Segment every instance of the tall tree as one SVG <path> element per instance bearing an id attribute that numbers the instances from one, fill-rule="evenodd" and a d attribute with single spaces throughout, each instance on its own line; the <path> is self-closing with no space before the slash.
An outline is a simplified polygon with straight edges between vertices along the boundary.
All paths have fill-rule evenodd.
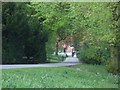
<path id="1" fill-rule="evenodd" d="M 48 37 L 47 34 L 47 29 L 45 28 L 43 28 L 43 21 L 46 19 L 41 15 L 41 12 L 37 12 L 35 7 L 34 7 L 29 3 L 15 3 L 11 2 L 13 3 L 3 3 L 3 23 L 3 58 L 3 63 L 43 63 L 46 61 L 46 57 L 45 42 L 46 42 Z M 29 62 L 21 59 L 25 56 L 27 56 L 29 60 L 31 56 L 32 57 L 34 58 L 32 59 L 36 61 Z M 39 14 L 38 16 L 36 15 Z"/>
<path id="2" fill-rule="evenodd" d="M 112 20 L 111 18 L 112 22 L 112 25 L 111 26 L 112 32 L 114 36 L 110 43 L 111 51 L 111 59 L 108 65 L 108 71 L 113 73 L 116 74 L 120 72 L 120 66 L 119 68 L 120 61 L 120 57 L 119 59 L 120 53 L 120 32 L 119 34 L 120 30 L 119 24 L 120 20 L 120 15 L 119 11 L 120 7 L 120 2 L 116 2 L 118 3 L 112 3 L 111 7 L 112 15 Z"/>
<path id="3" fill-rule="evenodd" d="M 2 23 L 3 30 L 2 31 L 3 44 L 2 42 L 3 46 L 3 63 L 18 63 L 22 62 L 19 60 L 22 60 L 22 56 L 24 56 L 24 50 L 23 52 L 24 43 L 24 39 L 23 34 L 27 34 L 24 32 L 27 30 L 29 30 L 29 28 L 27 20 L 28 20 L 24 10 L 25 4 L 23 3 L 24 4 L 20 3 L 19 4 L 17 3 L 2 3 L 3 8 L 2 13 L 3 14 L 2 21 L 3 25 Z"/>

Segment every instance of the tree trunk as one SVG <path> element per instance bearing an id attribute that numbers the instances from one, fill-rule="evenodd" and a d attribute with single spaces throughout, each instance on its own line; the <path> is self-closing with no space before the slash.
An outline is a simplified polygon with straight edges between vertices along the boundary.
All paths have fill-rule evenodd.
<path id="1" fill-rule="evenodd" d="M 56 53 L 54 54 L 58 55 L 58 40 L 56 43 Z"/>
<path id="2" fill-rule="evenodd" d="M 115 4 L 113 8 L 112 6 L 112 12 L 113 16 L 112 14 L 113 19 L 112 17 L 113 25 L 112 23 L 113 27 L 112 28 L 114 32 L 112 33 L 114 34 L 116 39 L 114 44 L 115 45 L 111 47 L 111 59 L 108 66 L 110 67 L 108 67 L 108 71 L 109 71 L 115 74 L 116 74 L 120 72 L 120 66 L 117 64 L 120 64 L 120 56 L 119 58 L 120 54 L 120 44 L 119 43 L 120 39 L 119 36 L 120 38 L 119 29 L 120 31 L 119 26 L 118 22 L 119 24 L 119 17 L 120 19 L 119 15 L 120 17 L 119 10 L 120 6 L 119 8 L 119 2 Z"/>
<path id="3" fill-rule="evenodd" d="M 119 61 L 118 60 L 118 51 L 117 47 L 113 47 L 115 46 L 111 47 L 111 60 Z"/>

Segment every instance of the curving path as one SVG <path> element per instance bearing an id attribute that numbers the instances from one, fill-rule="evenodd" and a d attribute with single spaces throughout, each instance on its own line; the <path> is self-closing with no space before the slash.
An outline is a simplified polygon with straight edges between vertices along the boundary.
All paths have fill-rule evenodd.
<path id="1" fill-rule="evenodd" d="M 53 63 L 39 64 L 23 64 L 9 65 L 0 65 L 0 69 L 10 69 L 21 68 L 25 68 L 38 67 L 56 67 L 65 66 L 69 66 L 73 65 L 80 64 L 78 58 L 73 57 L 70 57 L 66 58 L 63 62 L 57 63 Z"/>

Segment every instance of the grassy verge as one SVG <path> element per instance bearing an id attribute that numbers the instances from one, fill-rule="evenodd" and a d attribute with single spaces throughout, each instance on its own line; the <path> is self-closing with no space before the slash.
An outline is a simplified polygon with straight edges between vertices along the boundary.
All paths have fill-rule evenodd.
<path id="1" fill-rule="evenodd" d="M 65 58 L 65 57 L 57 55 L 49 54 L 47 54 L 47 59 L 48 57 L 47 63 L 55 63 L 63 61 Z"/>
<path id="2" fill-rule="evenodd" d="M 104 67 L 104 66 L 93 65 L 81 64 L 80 65 L 68 67 L 62 67 L 44 68 L 35 68 L 17 69 L 8 69 L 10 70 L 4 69 L 2 71 L 2 87 L 5 88 L 117 88 L 118 86 L 118 77 L 117 75 L 113 75 L 109 73 L 108 74 Z"/>

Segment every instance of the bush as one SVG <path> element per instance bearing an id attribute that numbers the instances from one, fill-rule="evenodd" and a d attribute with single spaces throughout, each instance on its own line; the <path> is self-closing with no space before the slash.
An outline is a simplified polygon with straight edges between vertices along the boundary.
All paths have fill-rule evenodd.
<path id="1" fill-rule="evenodd" d="M 88 45 L 90 46 L 81 48 L 80 52 L 78 56 L 79 59 L 80 57 L 80 60 L 86 63 L 91 64 L 102 64 L 106 62 L 109 57 L 109 54 L 107 50 L 103 50 L 104 48 L 103 47 Z"/>

